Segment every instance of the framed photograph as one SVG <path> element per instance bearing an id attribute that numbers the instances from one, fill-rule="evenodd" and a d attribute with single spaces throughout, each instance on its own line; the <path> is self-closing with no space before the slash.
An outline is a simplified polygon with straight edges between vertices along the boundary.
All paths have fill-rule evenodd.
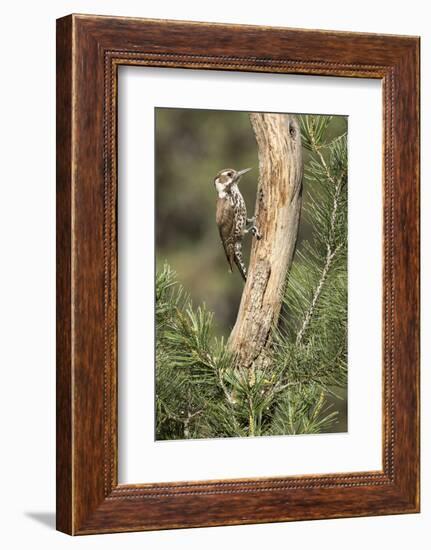
<path id="1" fill-rule="evenodd" d="M 69 535 L 419 512 L 419 37 L 77 15 L 57 20 L 57 528 Z"/>

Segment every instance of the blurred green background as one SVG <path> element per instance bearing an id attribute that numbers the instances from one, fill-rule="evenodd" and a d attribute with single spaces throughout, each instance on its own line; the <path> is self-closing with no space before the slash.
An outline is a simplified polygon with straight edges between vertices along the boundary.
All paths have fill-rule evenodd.
<path id="1" fill-rule="evenodd" d="M 156 154 L 155 163 L 156 185 L 156 270 L 161 269 L 166 260 L 177 273 L 178 279 L 197 306 L 204 303 L 214 314 L 214 334 L 227 338 L 235 322 L 243 288 L 242 278 L 236 269 L 230 274 L 215 220 L 216 194 L 213 181 L 217 173 L 224 168 L 233 168 L 237 170 L 249 167 L 254 169 L 241 179 L 239 186 L 246 202 L 249 218 L 254 214 L 258 175 L 257 146 L 247 112 L 166 108 L 157 108 L 155 114 L 155 134 Z M 335 431 L 345 431 L 347 423 L 347 389 L 340 394 L 341 399 L 329 397 L 339 414 L 339 423 Z M 334 116 L 327 131 L 328 140 L 347 131 L 347 116 Z M 302 214 L 297 245 L 299 249 L 303 240 L 311 238 L 313 229 L 306 216 Z M 303 210 L 307 210 L 307 204 L 314 191 L 304 178 Z M 246 266 L 249 259 L 251 235 L 246 235 L 243 247 Z M 303 152 L 305 169 L 309 158 L 309 153 L 304 147 Z"/>
<path id="2" fill-rule="evenodd" d="M 216 194 L 213 182 L 215 176 L 221 169 L 230 167 L 238 170 L 247 167 L 253 167 L 252 171 L 242 178 L 240 185 L 250 216 L 254 209 L 258 171 L 257 148 L 247 112 L 238 112 L 180 109 L 156 109 L 156 253 L 157 269 L 167 260 L 192 298 L 195 306 L 204 302 L 215 315 L 214 326 L 216 334 L 228 336 L 235 321 L 243 286 L 240 274 L 236 271 L 230 274 L 215 220 Z M 247 266 L 251 239 L 247 236 L 244 245 L 245 262 Z"/>

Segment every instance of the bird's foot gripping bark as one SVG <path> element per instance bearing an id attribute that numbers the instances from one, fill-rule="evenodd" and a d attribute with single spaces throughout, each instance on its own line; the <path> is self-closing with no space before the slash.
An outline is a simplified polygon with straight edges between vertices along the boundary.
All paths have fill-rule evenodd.
<path id="1" fill-rule="evenodd" d="M 259 241 L 262 237 L 262 236 L 259 230 L 255 224 L 255 216 L 251 217 L 253 218 L 247 218 L 247 224 L 250 224 L 250 227 L 247 227 L 244 232 L 246 233 L 251 232 L 253 236 L 257 238 Z"/>
<path id="2" fill-rule="evenodd" d="M 257 227 L 258 226 L 253 225 L 250 229 L 251 232 L 253 236 L 255 236 L 259 241 L 262 237 L 262 236 Z"/>

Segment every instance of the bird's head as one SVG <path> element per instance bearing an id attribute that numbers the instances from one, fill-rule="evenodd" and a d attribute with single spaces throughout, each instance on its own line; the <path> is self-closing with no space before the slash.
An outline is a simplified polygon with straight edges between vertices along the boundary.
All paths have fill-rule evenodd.
<path id="1" fill-rule="evenodd" d="M 251 170 L 251 167 L 243 170 L 237 171 L 230 168 L 221 170 L 214 179 L 214 184 L 218 194 L 221 199 L 230 193 L 232 186 L 238 183 L 242 175 L 243 175 Z"/>

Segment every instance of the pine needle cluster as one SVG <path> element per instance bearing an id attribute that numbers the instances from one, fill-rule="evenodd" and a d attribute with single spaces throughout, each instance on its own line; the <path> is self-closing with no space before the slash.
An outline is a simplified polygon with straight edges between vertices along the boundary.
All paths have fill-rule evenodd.
<path id="1" fill-rule="evenodd" d="M 178 439 L 321 433 L 336 430 L 338 411 L 333 408 L 330 397 L 345 389 L 347 382 L 347 137 L 345 133 L 328 138 L 332 117 L 308 115 L 300 117 L 303 148 L 307 150 L 305 165 L 305 206 L 303 214 L 312 228 L 312 237 L 298 248 L 285 288 L 282 313 L 278 326 L 274 327 L 269 361 L 264 367 L 248 369 L 234 368 L 223 338 L 213 337 L 213 314 L 202 305 L 196 308 L 167 263 L 156 275 L 156 439 Z"/>

